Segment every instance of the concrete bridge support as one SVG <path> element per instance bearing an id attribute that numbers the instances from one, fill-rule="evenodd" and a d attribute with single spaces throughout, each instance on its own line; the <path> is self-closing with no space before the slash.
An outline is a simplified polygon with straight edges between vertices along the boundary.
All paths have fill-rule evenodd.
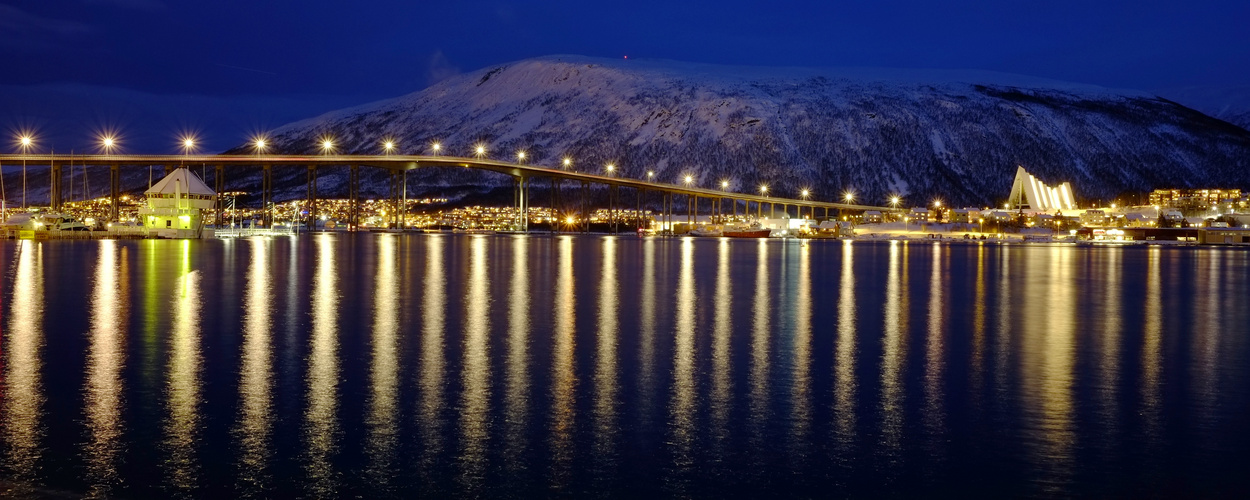
<path id="1" fill-rule="evenodd" d="M 349 213 L 348 222 L 350 230 L 355 231 L 359 229 L 359 217 L 360 213 L 359 194 L 359 170 L 358 165 L 353 164 L 349 166 Z"/>
<path id="2" fill-rule="evenodd" d="M 224 200 L 222 194 L 224 190 L 224 165 L 216 165 L 215 170 L 214 182 L 217 195 L 215 206 L 215 227 L 221 228 L 224 222 Z"/>
<path id="3" fill-rule="evenodd" d="M 274 219 L 272 175 L 272 170 L 271 165 L 266 164 L 262 166 L 262 226 L 272 228 Z"/>
<path id="4" fill-rule="evenodd" d="M 317 178 L 318 173 L 316 165 L 309 165 L 307 171 L 307 200 L 306 205 L 308 213 L 306 220 L 307 229 L 311 231 L 315 229 L 318 215 L 317 210 L 318 207 Z"/>
<path id="5" fill-rule="evenodd" d="M 109 222 L 117 222 L 119 217 L 120 189 L 120 165 L 116 164 L 110 164 L 110 211 Z"/>
<path id="6" fill-rule="evenodd" d="M 50 202 L 52 211 L 59 211 L 62 206 L 62 185 L 63 177 L 61 169 L 63 166 L 54 162 L 51 165 L 51 179 Z"/>

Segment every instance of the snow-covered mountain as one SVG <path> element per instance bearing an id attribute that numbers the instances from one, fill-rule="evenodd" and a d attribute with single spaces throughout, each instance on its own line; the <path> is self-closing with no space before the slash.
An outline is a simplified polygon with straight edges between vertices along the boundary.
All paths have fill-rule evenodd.
<path id="1" fill-rule="evenodd" d="M 1198 86 L 1159 90 L 1157 94 L 1186 106 L 1200 111 L 1216 118 L 1230 122 L 1243 128 L 1250 129 L 1250 85 L 1238 86 Z"/>
<path id="2" fill-rule="evenodd" d="M 336 111 L 275 129 L 270 140 L 282 152 L 316 153 L 320 137 L 331 135 L 344 153 L 377 152 L 384 136 L 394 138 L 405 153 L 422 154 L 434 141 L 443 144 L 443 153 L 469 156 L 474 144 L 484 144 L 493 158 L 510 158 L 524 149 L 530 162 L 555 165 L 567 154 L 580 169 L 595 170 L 614 162 L 626 176 L 643 177 L 649 169 L 666 181 L 690 174 L 706 187 L 729 179 L 734 190 L 749 191 L 766 182 L 773 193 L 793 193 L 805 186 L 827 200 L 853 189 L 862 202 L 883 202 L 889 194 L 903 194 L 912 205 L 940 197 L 957 204 L 998 204 L 1006 197 L 1017 164 L 1049 183 L 1071 181 L 1079 197 L 1105 199 L 1123 192 L 1175 186 L 1250 187 L 1250 132 L 1155 95 L 989 72 L 913 70 L 757 68 L 636 60 L 611 60 L 573 56 L 550 56 L 494 66 L 448 79 L 422 91 L 393 99 Z M 506 183 L 496 174 L 430 168 L 412 180 L 426 186 Z M 345 173 L 325 173 L 321 179 L 322 193 L 344 192 Z"/>

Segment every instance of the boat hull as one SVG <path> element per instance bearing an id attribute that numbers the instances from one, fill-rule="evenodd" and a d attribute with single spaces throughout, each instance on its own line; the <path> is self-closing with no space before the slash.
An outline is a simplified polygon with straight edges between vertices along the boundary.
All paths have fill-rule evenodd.
<path id="1" fill-rule="evenodd" d="M 771 233 L 771 229 L 761 229 L 759 230 L 729 231 L 724 231 L 722 236 L 732 238 L 765 238 L 769 237 Z"/>

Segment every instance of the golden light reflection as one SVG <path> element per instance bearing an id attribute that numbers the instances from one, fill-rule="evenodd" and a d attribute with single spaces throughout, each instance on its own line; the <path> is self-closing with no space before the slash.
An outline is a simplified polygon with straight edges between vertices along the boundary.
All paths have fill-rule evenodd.
<path id="1" fill-rule="evenodd" d="M 882 409 L 882 444 L 888 454 L 895 457 L 899 452 L 901 436 L 903 428 L 904 398 L 905 394 L 902 377 L 902 367 L 906 354 L 906 334 L 909 310 L 907 302 L 906 269 L 906 243 L 890 241 L 884 321 L 881 385 Z"/>
<path id="2" fill-rule="evenodd" d="M 933 454 L 945 448 L 944 442 L 943 374 L 946 354 L 944 337 L 946 329 L 944 313 L 945 306 L 943 272 L 950 267 L 943 261 L 945 245 L 934 243 L 931 247 L 932 256 L 929 288 L 928 321 L 924 383 L 925 402 L 924 419 L 928 436 L 934 444 L 931 448 Z"/>
<path id="3" fill-rule="evenodd" d="M 695 351 L 695 311 L 696 301 L 693 266 L 693 239 L 683 238 L 681 245 L 680 268 L 677 281 L 674 341 L 674 375 L 672 401 L 670 408 L 672 432 L 671 445 L 674 449 L 674 470 L 684 471 L 693 465 L 692 449 L 696 424 L 694 416 L 696 401 L 696 390 L 694 377 Z"/>
<path id="4" fill-rule="evenodd" d="M 307 407 L 305 415 L 305 468 L 308 480 L 305 486 L 313 496 L 324 498 L 334 496 L 337 491 L 337 477 L 331 461 L 335 453 L 338 431 L 337 411 L 339 370 L 338 363 L 337 314 L 338 306 L 337 271 L 335 261 L 334 235 L 323 234 L 316 237 L 316 271 L 312 286 L 312 318 L 308 372 L 306 377 L 307 389 Z"/>
<path id="5" fill-rule="evenodd" d="M 249 239 L 251 261 L 247 273 L 239 390 L 240 394 L 240 411 L 236 430 L 239 440 L 240 455 L 238 467 L 239 483 L 242 490 L 255 494 L 263 492 L 270 479 L 268 464 L 271 456 L 270 443 L 273 423 L 272 406 L 272 363 L 271 359 L 272 311 L 270 304 L 272 297 L 269 255 L 271 239 L 266 238 Z"/>
<path id="6" fill-rule="evenodd" d="M 11 479 L 21 494 L 25 486 L 36 482 L 39 469 L 38 464 L 41 457 L 43 432 L 42 427 L 44 397 L 40 378 L 42 363 L 39 352 L 43 342 L 42 328 L 44 309 L 42 259 L 43 244 L 24 239 L 17 246 L 17 266 L 13 284 L 8 337 L 7 369 L 4 377 L 5 393 L 0 400 L 4 402 L 2 435 L 5 443 L 4 465 L 12 475 Z"/>
<path id="7" fill-rule="evenodd" d="M 435 235 L 425 239 L 426 251 L 425 281 L 423 285 L 421 352 L 419 365 L 419 384 L 421 392 L 419 420 L 425 424 L 420 426 L 424 447 L 423 452 L 424 462 L 431 463 L 442 454 L 443 446 L 442 437 L 444 432 L 442 412 L 444 405 L 444 381 L 445 359 L 444 348 L 446 293 L 446 280 L 444 272 L 444 238 Z"/>
<path id="8" fill-rule="evenodd" d="M 487 245 L 491 238 L 481 236 L 472 238 L 470 242 L 468 288 L 464 301 L 465 333 L 463 348 L 462 395 L 460 410 L 460 481 L 463 488 L 473 496 L 479 495 L 485 480 L 487 443 L 489 430 L 490 368 L 489 338 L 490 334 L 490 315 L 482 312 L 491 308 L 490 291 L 490 276 L 488 270 Z"/>
<path id="9" fill-rule="evenodd" d="M 398 351 L 400 296 L 400 280 L 397 267 L 398 235 L 380 235 L 376 240 L 378 249 L 376 273 L 374 281 L 373 308 L 372 349 L 368 406 L 366 452 L 369 462 L 367 472 L 370 479 L 379 489 L 386 491 L 398 473 L 395 462 L 399 431 L 398 427 L 399 355 Z"/>
<path id="10" fill-rule="evenodd" d="M 1021 382 L 1023 423 L 1031 437 L 1026 443 L 1031 450 L 1028 459 L 1034 464 L 1033 469 L 1047 478 L 1042 486 L 1047 494 L 1062 494 L 1073 474 L 1073 455 L 1075 444 L 1073 388 L 1076 346 L 1075 321 L 1072 313 L 1055 315 L 1055 311 L 1072 311 L 1076 309 L 1078 292 L 1071 261 L 1073 248 L 1050 247 L 1050 258 L 1026 259 L 1021 282 L 1031 283 L 1021 304 L 1024 318 L 1021 339 Z"/>
<path id="11" fill-rule="evenodd" d="M 605 237 L 602 241 L 602 264 L 599 279 L 599 290 L 597 348 L 595 378 L 596 393 L 595 408 L 595 456 L 606 463 L 601 466 L 610 468 L 615 461 L 618 395 L 619 389 L 618 382 L 617 357 L 619 327 L 618 320 L 619 308 L 616 258 L 617 242 L 615 237 Z"/>
<path id="12" fill-rule="evenodd" d="M 511 290 L 508 298 L 509 314 L 508 352 L 506 361 L 507 377 L 506 400 L 507 448 L 505 465 L 515 471 L 525 466 L 522 457 L 526 447 L 526 436 L 529 418 L 530 375 L 529 371 L 530 313 L 530 282 L 528 252 L 530 239 L 519 237 L 513 240 L 513 256 Z"/>
<path id="13" fill-rule="evenodd" d="M 124 301 L 119 277 L 125 277 L 125 262 L 119 258 L 119 246 L 117 240 L 101 240 L 92 294 L 90 342 L 87 358 L 87 380 L 85 394 L 85 412 L 90 436 L 84 450 L 89 484 L 88 497 L 106 497 L 119 481 L 117 462 L 121 447 L 119 442 L 123 429 L 120 415 L 123 392 L 121 373 L 125 358 L 126 324 L 128 301 Z"/>
<path id="14" fill-rule="evenodd" d="M 1118 432 L 1120 418 L 1118 406 L 1119 369 L 1121 361 L 1120 347 L 1122 326 L 1121 319 L 1125 314 L 1121 302 L 1122 293 L 1121 288 L 1121 261 L 1123 250 L 1117 246 L 1101 250 L 1099 256 L 1107 258 L 1099 268 L 1106 269 L 1105 288 L 1102 292 L 1104 307 L 1099 316 L 1104 323 L 1097 337 L 1100 346 L 1098 387 L 1099 391 L 1100 423 L 1105 442 L 1109 443 L 1119 439 Z"/>
<path id="15" fill-rule="evenodd" d="M 195 452 L 201 426 L 199 408 L 201 397 L 200 364 L 200 306 L 199 285 L 201 273 L 190 269 L 190 240 L 182 240 L 180 244 L 180 264 L 174 298 L 173 337 L 171 341 L 169 376 L 167 391 L 169 418 L 166 424 L 166 448 L 171 456 L 166 463 L 170 484 L 178 490 L 187 491 L 197 487 L 199 468 Z"/>
<path id="16" fill-rule="evenodd" d="M 751 425 L 753 445 L 760 446 L 764 445 L 763 428 L 767 422 L 769 414 L 769 403 L 770 341 L 771 327 L 770 323 L 772 303 L 769 280 L 768 243 L 762 238 L 757 245 L 757 262 L 753 311 L 753 329 L 751 337 L 751 347 L 750 370 L 748 378 L 749 421 Z"/>
<path id="17" fill-rule="evenodd" d="M 1145 431 L 1150 442 L 1158 442 L 1162 431 L 1160 421 L 1162 409 L 1162 396 L 1160 388 L 1162 329 L 1163 318 L 1161 272 L 1160 268 L 1161 250 L 1157 247 L 1151 247 L 1148 252 L 1146 299 L 1143 305 L 1145 314 L 1141 360 L 1142 358 L 1141 411 Z"/>
<path id="18" fill-rule="evenodd" d="M 731 257 L 729 240 L 722 239 L 719 244 L 712 338 L 711 427 L 714 434 L 714 443 L 718 448 L 726 445 L 731 437 L 727 427 L 732 406 L 731 351 L 731 339 L 733 331 L 733 314 L 732 299 L 733 289 L 730 279 Z"/>
<path id="19" fill-rule="evenodd" d="M 844 448 L 855 441 L 857 422 L 855 408 L 857 385 L 854 367 L 856 360 L 856 338 L 855 283 L 853 261 L 853 244 L 851 240 L 844 240 L 842 246 L 842 262 L 838 301 L 837 324 L 837 333 L 835 342 L 834 423 L 837 438 Z"/>
<path id="20" fill-rule="evenodd" d="M 648 238 L 643 241 L 643 262 L 640 307 L 641 314 L 640 321 L 639 376 L 639 395 L 638 399 L 639 413 L 645 417 L 652 414 L 650 401 L 654 400 L 655 388 L 655 352 L 657 297 L 656 282 L 656 239 Z"/>
<path id="21" fill-rule="evenodd" d="M 976 273 L 973 312 L 973 329 L 971 367 L 969 372 L 972 389 L 969 393 L 976 408 L 980 408 L 984 386 L 986 335 L 986 303 L 985 244 L 980 242 L 977 246 L 977 269 Z"/>
<path id="22" fill-rule="evenodd" d="M 799 249 L 799 266 L 796 296 L 792 302 L 795 308 L 792 313 L 795 323 L 793 343 L 791 401 L 791 457 L 795 460 L 801 460 L 807 456 L 811 440 L 809 434 L 811 422 L 811 377 L 810 373 L 812 332 L 812 290 L 810 256 L 810 245 L 801 245 Z"/>
<path id="23" fill-rule="evenodd" d="M 573 455 L 572 435 L 574 431 L 576 375 L 574 369 L 575 332 L 576 326 L 573 266 L 573 237 L 561 236 L 558 242 L 558 258 L 555 297 L 555 325 L 553 348 L 552 385 L 551 448 L 553 455 L 553 473 L 552 482 L 558 487 L 567 483 L 570 478 Z"/>
<path id="24" fill-rule="evenodd" d="M 1224 273 L 1222 264 L 1227 257 L 1224 249 L 1210 249 L 1202 253 L 1202 259 L 1207 265 L 1206 270 L 1201 270 L 1192 278 L 1199 292 L 1194 294 L 1195 325 L 1190 338 L 1190 391 L 1193 395 L 1192 420 L 1199 432 L 1198 437 L 1205 446 L 1219 446 L 1211 441 L 1219 438 L 1220 434 L 1211 430 L 1219 427 L 1219 408 L 1226 398 L 1225 393 L 1221 392 L 1221 377 L 1220 366 L 1229 366 L 1234 361 L 1220 362 L 1221 352 L 1235 352 L 1239 349 L 1221 345 L 1221 334 L 1224 327 L 1236 332 L 1245 328 L 1240 324 L 1225 326 L 1220 323 L 1233 316 L 1225 311 L 1243 310 L 1247 302 L 1244 294 L 1233 304 L 1224 304 L 1222 285 L 1230 281 L 1228 277 L 1235 273 Z M 1155 373 L 1146 378 L 1154 385 L 1148 392 L 1159 393 L 1160 366 L 1164 362 L 1160 353 L 1161 335 L 1148 340 L 1153 350 L 1153 358 L 1147 358 L 1142 361 L 1154 366 Z M 1168 283 L 1170 289 L 1176 289 L 1178 284 Z"/>

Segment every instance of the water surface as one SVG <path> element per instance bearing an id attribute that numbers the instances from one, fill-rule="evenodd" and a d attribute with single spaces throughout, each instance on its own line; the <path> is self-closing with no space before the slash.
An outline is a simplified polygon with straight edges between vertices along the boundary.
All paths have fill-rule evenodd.
<path id="1" fill-rule="evenodd" d="M 1250 448 L 1250 252 L 1235 249 L 693 239 L 588 236 L 328 235 L 200 241 L 5 241 L 0 248 L 0 491 L 17 496 L 79 495 L 121 497 L 409 497 L 413 496 L 580 497 L 929 496 L 948 493 L 1042 497 L 1241 496 L 1248 491 L 1246 448 Z"/>

